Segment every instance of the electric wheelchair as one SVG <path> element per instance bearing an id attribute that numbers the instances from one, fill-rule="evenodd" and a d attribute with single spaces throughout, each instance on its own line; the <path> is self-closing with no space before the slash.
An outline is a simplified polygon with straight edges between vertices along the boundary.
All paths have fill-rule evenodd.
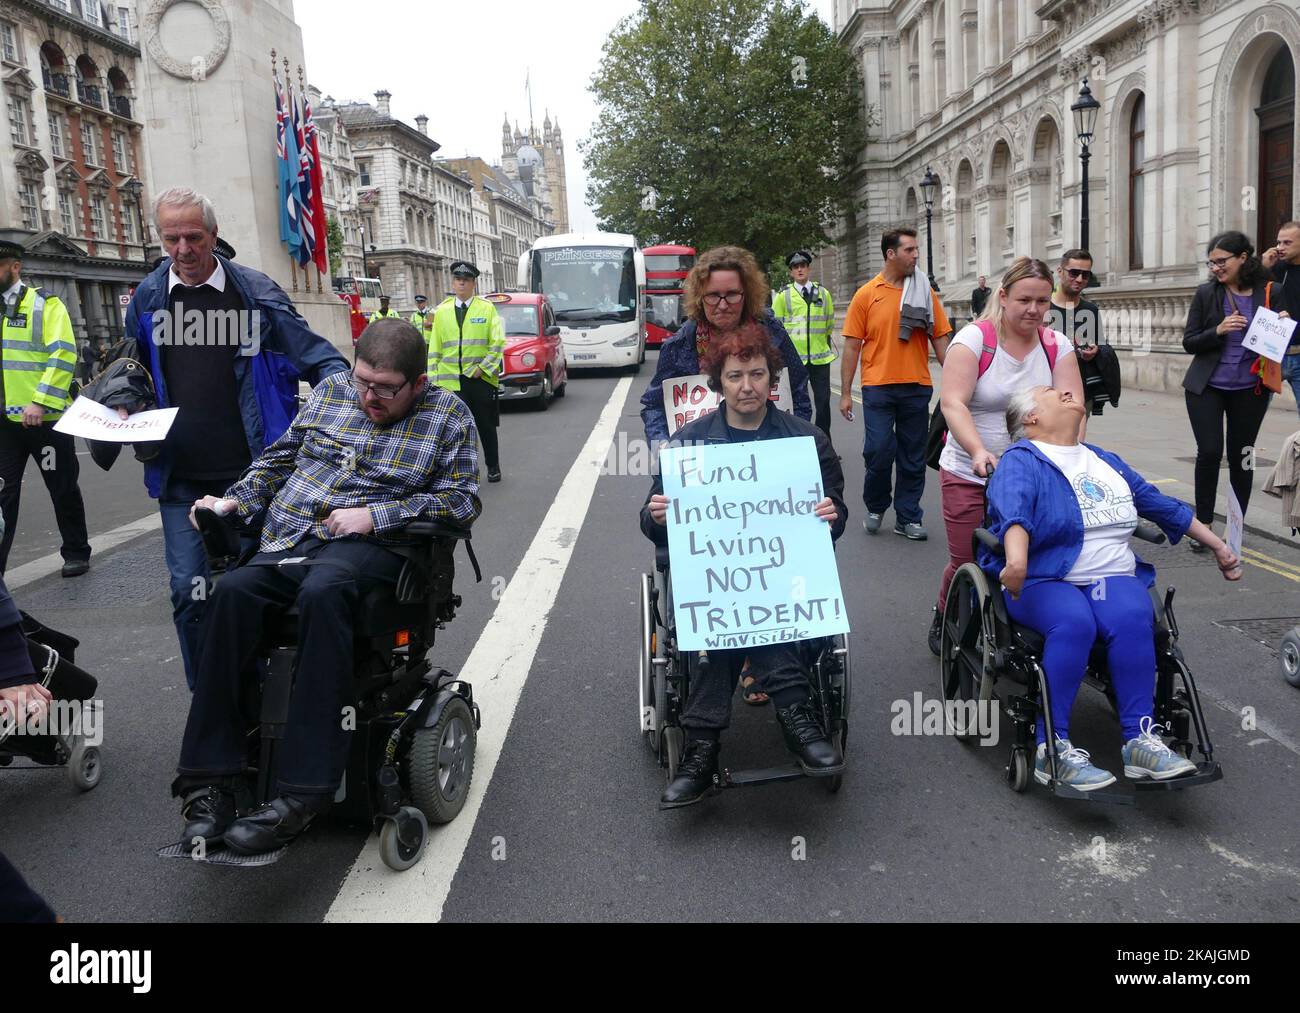
<path id="1" fill-rule="evenodd" d="M 694 674 L 709 663 L 708 651 L 684 651 L 678 648 L 672 600 L 668 547 L 656 546 L 656 572 L 642 574 L 639 592 L 639 727 L 660 767 L 666 768 L 668 782 L 674 778 L 684 749 L 685 734 L 680 719 Z M 851 688 L 851 668 L 847 634 L 801 642 L 809 669 L 812 703 L 823 729 L 839 747 L 842 756 L 846 755 Z M 796 780 L 807 776 L 796 761 L 777 767 L 742 771 L 722 770 L 719 787 L 732 788 Z M 842 785 L 843 773 L 822 778 L 831 794 L 837 792 Z"/>
<path id="2" fill-rule="evenodd" d="M 477 579 L 482 577 L 466 530 L 428 521 L 413 521 L 402 529 L 406 544 L 395 549 L 406 559 L 395 586 L 371 590 L 362 600 L 355 628 L 354 673 L 355 722 L 345 774 L 331 814 L 351 824 L 379 826 L 380 855 L 387 866 L 398 871 L 408 869 L 421 859 L 431 824 L 449 823 L 464 807 L 472 777 L 480 714 L 470 685 L 427 660 L 437 630 L 453 619 L 463 600 L 453 592 L 455 545 L 463 540 Z M 249 678 L 248 776 L 257 785 L 248 810 L 269 802 L 276 793 L 277 750 L 287 722 L 294 680 L 298 633 L 298 609 L 291 605 L 267 628 L 256 669 Z M 214 580 L 256 554 L 229 519 L 200 508 L 194 513 L 208 554 Z M 240 856 L 224 851 L 206 857 L 211 864 L 258 865 L 278 860 L 286 848 L 266 855 Z M 186 841 L 159 852 L 166 857 L 193 857 Z"/>
<path id="3" fill-rule="evenodd" d="M 103 774 L 98 737 L 87 737 L 89 727 L 102 728 L 102 702 L 94 699 L 98 680 L 75 665 L 75 652 L 80 642 L 75 638 L 47 627 L 26 613 L 21 612 L 21 630 L 27 640 L 29 654 L 40 682 L 52 695 L 52 717 L 57 710 L 60 726 L 43 734 L 7 734 L 0 728 L 0 767 L 8 767 L 17 756 L 44 766 L 63 766 L 73 787 L 84 792 L 97 787 Z"/>
<path id="4" fill-rule="evenodd" d="M 1012 720 L 1014 733 L 1005 775 L 1011 790 L 1024 793 L 1033 778 L 1036 721 L 1045 720 L 1047 742 L 1056 740 L 1051 720 L 1049 688 L 1040 662 L 1044 641 L 1040 633 L 1009 620 L 1002 588 L 975 563 L 967 563 L 955 573 L 945 603 L 939 664 L 941 690 L 948 731 L 962 743 L 978 740 L 973 715 L 996 699 Z M 1195 683 L 1177 643 L 1179 634 L 1173 608 L 1174 588 L 1169 587 L 1163 601 L 1152 587 L 1157 662 L 1153 722 L 1165 728 L 1170 746 L 1190 760 L 1197 751 L 1196 772 L 1164 781 L 1146 779 L 1130 782 L 1135 791 L 1174 791 L 1218 781 L 1224 777 L 1212 746 Z M 1048 789 L 1060 797 L 1132 805 L 1136 796 L 1115 787 L 1085 792 L 1058 781 L 1056 751 L 1048 748 Z M 1117 712 L 1108 670 L 1105 644 L 1099 638 L 1091 650 L 1084 682 L 1103 692 Z M 987 529 L 979 528 L 972 539 L 977 555 L 980 544 L 999 557 L 1005 554 L 1000 540 Z M 1165 535 L 1149 523 L 1140 523 L 1134 536 L 1157 545 L 1166 542 Z"/>

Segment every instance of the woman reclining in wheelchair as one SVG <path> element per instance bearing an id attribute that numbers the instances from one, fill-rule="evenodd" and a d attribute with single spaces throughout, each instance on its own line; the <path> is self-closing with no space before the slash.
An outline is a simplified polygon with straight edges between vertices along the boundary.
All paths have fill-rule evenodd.
<path id="1" fill-rule="evenodd" d="M 1114 454 L 1078 442 L 1077 435 L 1085 407 L 1069 393 L 1040 386 L 1013 396 L 1006 415 L 1014 445 L 1004 453 L 988 486 L 988 529 L 1004 543 L 1005 563 L 983 545 L 978 564 L 1007 590 L 1006 610 L 1013 622 L 1041 633 L 1045 642 L 1041 661 L 1048 685 L 1059 781 L 1078 790 L 1091 791 L 1115 783 L 1114 775 L 1092 764 L 1088 753 L 1070 744 L 1069 719 L 1095 640 L 1104 643 L 1122 729 L 1124 773 L 1130 779 L 1168 780 L 1194 772 L 1196 766 L 1167 747 L 1152 716 L 1156 673 L 1153 602 L 1154 568 L 1136 557 L 1128 544 L 1140 516 L 1155 522 L 1174 544 L 1187 534 L 1211 548 L 1225 580 L 1240 580 L 1242 566 L 1226 544 L 1194 517 L 1190 505 L 1162 494 Z M 1044 721 L 1039 720 L 1034 776 L 1041 785 L 1049 782 Z"/>
<path id="2" fill-rule="evenodd" d="M 698 802 L 714 789 L 719 775 L 720 732 L 728 726 L 737 676 L 747 656 L 764 692 L 773 700 L 788 749 L 796 756 L 804 774 L 831 778 L 844 770 L 843 754 L 819 721 L 810 700 L 809 666 L 799 642 L 746 649 L 709 652 L 709 664 L 696 670 L 681 717 L 686 739 L 682 761 L 661 800 L 661 808 L 677 808 Z M 751 322 L 711 345 L 703 362 L 712 389 L 724 395 L 718 411 L 683 427 L 671 443 L 732 443 L 809 436 L 815 439 L 825 496 L 814 509 L 818 518 L 831 525 L 832 538 L 838 538 L 846 525 L 842 470 L 828 438 L 812 424 L 769 405 L 769 394 L 782 369 L 782 359 L 761 325 Z M 658 546 L 668 545 L 667 518 L 670 502 L 663 494 L 662 479 L 658 474 L 641 512 L 641 530 Z"/>

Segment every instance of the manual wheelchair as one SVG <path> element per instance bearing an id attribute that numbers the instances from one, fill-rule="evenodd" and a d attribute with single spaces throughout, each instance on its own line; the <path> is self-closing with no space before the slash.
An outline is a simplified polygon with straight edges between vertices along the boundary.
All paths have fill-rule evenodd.
<path id="1" fill-rule="evenodd" d="M 438 631 L 453 619 L 463 600 L 453 590 L 455 544 L 463 540 L 477 579 L 482 579 L 466 530 L 428 521 L 413 521 L 402 530 L 407 543 L 396 550 L 406 559 L 395 586 L 371 590 L 362 600 L 355 628 L 354 681 L 355 722 L 346 770 L 331 814 L 349 823 L 379 826 L 380 855 L 386 865 L 400 872 L 421 859 L 431 825 L 451 822 L 464 806 L 471 782 L 480 714 L 469 684 L 434 666 L 426 658 Z M 277 751 L 288 717 L 296 664 L 298 609 L 291 605 L 267 629 L 248 688 L 250 722 L 247 773 L 256 785 L 249 809 L 269 802 L 276 792 Z M 243 547 L 233 521 L 201 508 L 194 513 L 208 554 L 214 580 L 255 553 Z M 213 864 L 265 865 L 268 856 L 220 855 Z"/>
<path id="2" fill-rule="evenodd" d="M 967 744 L 979 738 L 968 718 L 996 698 L 1012 720 L 1014 733 L 1005 775 L 1009 787 L 1024 793 L 1033 778 L 1036 720 L 1045 720 L 1047 742 L 1056 741 L 1051 719 L 1049 688 L 1040 662 L 1044 641 L 1042 635 L 1009 619 L 1003 591 L 976 563 L 966 563 L 955 573 L 945 602 L 939 663 L 941 691 L 949 733 Z M 1170 586 L 1163 601 L 1152 587 L 1157 664 L 1153 720 L 1167 731 L 1171 747 L 1191 760 L 1195 749 L 1200 754 L 1195 773 L 1163 781 L 1144 779 L 1131 782 L 1135 791 L 1173 791 L 1222 780 L 1222 770 L 1215 757 L 1195 683 L 1178 646 L 1178 627 L 1173 610 L 1174 588 Z M 1058 781 L 1056 750 L 1047 749 L 1048 789 L 1060 797 L 1132 805 L 1136 797 L 1115 787 L 1084 792 Z M 1108 671 L 1105 644 L 1099 639 L 1091 649 L 1085 682 L 1102 691 L 1117 711 Z M 977 557 L 980 544 L 999 557 L 1004 551 L 1001 542 L 988 530 L 980 527 L 972 537 Z M 1167 540 L 1159 530 L 1142 522 L 1134 536 L 1157 545 Z M 999 695 L 995 689 L 999 683 L 1009 684 L 1009 691 Z"/>
<path id="3" fill-rule="evenodd" d="M 667 546 L 656 546 L 656 572 L 642 574 L 639 592 L 639 728 L 670 782 L 675 776 L 686 743 L 680 716 L 687 700 L 693 675 L 709 662 L 707 651 L 682 651 L 678 646 L 672 601 L 671 580 Z M 846 756 L 851 685 L 851 665 L 847 634 L 802 642 L 809 671 L 813 706 L 823 728 Z M 719 787 L 730 788 L 797 780 L 807 776 L 796 761 L 780 766 L 754 770 L 722 770 Z M 823 778 L 830 793 L 838 792 L 844 778 L 842 773 Z"/>

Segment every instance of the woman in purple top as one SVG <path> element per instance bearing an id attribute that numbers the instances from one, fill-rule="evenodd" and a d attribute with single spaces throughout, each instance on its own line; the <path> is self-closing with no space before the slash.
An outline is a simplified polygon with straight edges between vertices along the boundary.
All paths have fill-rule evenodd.
<path id="1" fill-rule="evenodd" d="M 1266 306 L 1285 315 L 1288 309 L 1280 286 L 1273 286 L 1246 235 L 1232 230 L 1214 237 L 1206 250 L 1212 280 L 1200 286 L 1194 296 L 1183 339 L 1184 349 L 1195 356 L 1183 381 L 1189 418 L 1197 446 L 1195 473 L 1196 519 L 1207 525 L 1212 524 L 1220 469 L 1226 442 L 1231 486 L 1244 513 L 1251 495 L 1253 475 L 1244 449 L 1254 447 L 1271 395 L 1252 370 L 1258 357 L 1241 344 L 1257 308 Z M 1205 551 L 1201 544 L 1192 539 L 1193 551 Z"/>

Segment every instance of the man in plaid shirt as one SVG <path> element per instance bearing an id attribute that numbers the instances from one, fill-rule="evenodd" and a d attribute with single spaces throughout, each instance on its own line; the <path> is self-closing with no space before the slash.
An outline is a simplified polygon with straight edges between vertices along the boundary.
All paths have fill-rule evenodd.
<path id="1" fill-rule="evenodd" d="M 406 321 L 389 318 L 370 324 L 358 341 L 354 371 L 329 377 L 318 385 L 288 431 L 256 460 L 223 498 L 207 496 L 194 504 L 247 520 L 264 515 L 258 554 L 248 564 L 224 575 L 207 607 L 193 699 L 172 793 L 183 798 L 184 842 L 199 836 L 243 853 L 266 852 L 284 846 L 331 804 L 345 770 L 350 734 L 341 718 L 351 698 L 354 621 L 368 590 L 395 582 L 405 560 L 384 545 L 401 542 L 400 529 L 414 519 L 439 520 L 465 528 L 479 515 L 476 433 L 470 412 L 456 396 L 429 383 L 425 369 L 427 349 L 420 332 Z M 246 723 L 239 703 L 244 671 L 264 633 L 266 620 L 296 602 L 300 613 L 298 661 L 294 690 L 280 756 L 278 797 L 261 809 L 235 820 L 235 788 L 244 768 Z M 314 565 L 265 565 L 306 556 Z"/>

